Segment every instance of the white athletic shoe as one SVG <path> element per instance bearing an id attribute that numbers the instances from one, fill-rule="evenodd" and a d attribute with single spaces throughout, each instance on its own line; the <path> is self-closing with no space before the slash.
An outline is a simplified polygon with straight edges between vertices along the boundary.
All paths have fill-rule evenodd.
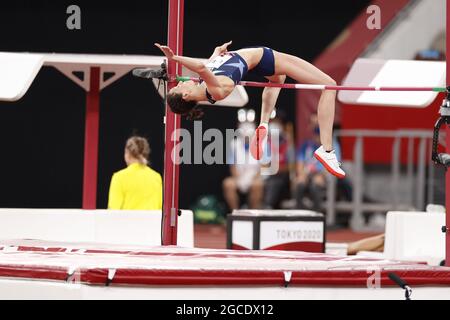
<path id="1" fill-rule="evenodd" d="M 314 153 L 315 158 L 333 175 L 341 179 L 345 177 L 345 172 L 340 168 L 341 164 L 337 159 L 336 155 L 334 150 L 330 152 L 326 152 L 322 145 Z"/>

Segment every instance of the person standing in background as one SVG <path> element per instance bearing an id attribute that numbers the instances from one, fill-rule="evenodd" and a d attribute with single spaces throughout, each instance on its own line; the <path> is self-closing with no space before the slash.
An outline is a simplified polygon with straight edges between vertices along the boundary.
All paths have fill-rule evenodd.
<path id="1" fill-rule="evenodd" d="M 108 205 L 108 209 L 117 210 L 162 210 L 162 179 L 160 174 L 152 169 L 148 165 L 148 161 L 150 153 L 150 148 L 148 142 L 145 138 L 137 136 L 132 136 L 127 140 L 125 148 L 124 157 L 127 167 L 113 174 L 110 185 Z"/>

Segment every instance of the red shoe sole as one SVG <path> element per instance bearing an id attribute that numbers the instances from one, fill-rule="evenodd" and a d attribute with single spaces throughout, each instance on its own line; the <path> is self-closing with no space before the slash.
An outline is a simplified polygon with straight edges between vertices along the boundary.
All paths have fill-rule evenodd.
<path id="1" fill-rule="evenodd" d="M 336 177 L 341 179 L 345 178 L 345 175 L 343 175 L 335 171 L 319 156 L 315 153 L 314 152 L 314 156 L 327 170 L 327 171 Z"/>
<path id="2" fill-rule="evenodd" d="M 267 135 L 267 130 L 265 127 L 261 126 L 255 130 L 255 133 L 252 139 L 250 147 L 250 152 L 254 159 L 258 160 L 262 159 L 264 153 L 263 150 L 263 142 Z"/>

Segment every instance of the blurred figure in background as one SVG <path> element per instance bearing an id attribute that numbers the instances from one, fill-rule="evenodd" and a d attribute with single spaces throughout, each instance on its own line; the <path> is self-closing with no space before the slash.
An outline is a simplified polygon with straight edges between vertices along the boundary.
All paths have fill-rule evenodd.
<path id="1" fill-rule="evenodd" d="M 223 186 L 224 197 L 230 210 L 239 209 L 244 199 L 247 206 L 251 209 L 257 209 L 261 207 L 263 192 L 263 182 L 260 175 L 260 165 L 250 154 L 250 138 L 255 129 L 255 125 L 253 121 L 248 121 L 246 115 L 239 119 L 240 121 L 238 127 L 238 134 L 236 138 L 230 142 L 229 149 L 227 153 L 227 163 L 230 164 L 230 176 L 224 179 Z M 241 108 L 239 117 L 241 117 L 244 111 Z M 254 111 L 249 120 L 254 119 Z"/>
<path id="2" fill-rule="evenodd" d="M 315 211 L 322 212 L 322 203 L 325 197 L 326 191 L 326 172 L 323 166 L 314 156 L 314 150 L 316 150 L 315 146 L 320 145 L 320 131 L 318 127 L 316 127 L 312 138 L 305 141 L 300 147 L 297 154 L 297 166 L 296 189 L 296 200 L 298 209 L 303 209 L 307 208 L 304 203 L 304 197 L 308 194 L 313 204 L 312 209 Z M 335 145 L 335 149 L 339 157 L 340 155 L 338 145 Z"/>
<path id="3" fill-rule="evenodd" d="M 285 121 L 285 117 L 281 110 L 277 110 L 269 125 L 269 132 L 273 130 L 277 130 L 279 135 L 279 143 L 277 148 L 272 144 L 270 139 L 272 135 L 269 135 L 267 152 L 271 151 L 269 156 L 272 159 L 278 159 L 279 167 L 277 174 L 268 176 L 267 177 L 264 182 L 264 207 L 268 209 L 279 209 L 281 201 L 285 198 L 290 198 L 291 194 L 290 189 L 290 168 L 289 164 L 294 162 L 292 158 L 295 158 L 295 151 L 293 148 L 293 142 L 292 131 L 289 135 L 288 125 Z"/>
<path id="4" fill-rule="evenodd" d="M 445 61 L 446 57 L 446 31 L 442 30 L 438 35 L 436 35 L 430 47 L 419 51 L 416 53 L 415 60 L 439 61 Z"/>
<path id="5" fill-rule="evenodd" d="M 119 210 L 162 210 L 162 179 L 160 174 L 149 167 L 148 164 L 150 152 L 150 148 L 148 142 L 145 138 L 137 136 L 132 136 L 127 140 L 125 148 L 124 159 L 128 167 L 115 173 L 111 180 L 109 194 L 108 209 Z"/>

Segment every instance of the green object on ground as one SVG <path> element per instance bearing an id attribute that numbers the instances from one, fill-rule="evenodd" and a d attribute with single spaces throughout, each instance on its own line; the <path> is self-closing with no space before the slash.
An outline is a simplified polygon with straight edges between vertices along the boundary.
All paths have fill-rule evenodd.
<path id="1" fill-rule="evenodd" d="M 194 214 L 194 223 L 215 224 L 221 224 L 225 222 L 225 206 L 218 200 L 216 196 L 212 195 L 204 195 L 198 198 L 198 199 L 191 208 Z"/>

